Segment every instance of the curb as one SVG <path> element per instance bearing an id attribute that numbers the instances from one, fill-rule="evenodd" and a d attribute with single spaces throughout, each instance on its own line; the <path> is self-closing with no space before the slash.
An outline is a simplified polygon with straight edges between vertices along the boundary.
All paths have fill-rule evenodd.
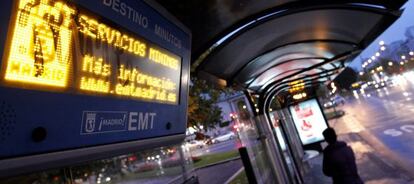
<path id="1" fill-rule="evenodd" d="M 244 167 L 242 167 L 228 179 L 224 182 L 224 184 L 228 184 L 237 177 L 240 173 L 244 171 Z"/>

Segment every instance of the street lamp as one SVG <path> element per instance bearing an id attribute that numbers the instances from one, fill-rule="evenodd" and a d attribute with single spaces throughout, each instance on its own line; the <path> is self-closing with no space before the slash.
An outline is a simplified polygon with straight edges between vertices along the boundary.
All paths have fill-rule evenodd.
<path id="1" fill-rule="evenodd" d="M 382 51 L 386 50 L 386 47 L 385 46 L 381 46 L 380 49 Z"/>
<path id="2" fill-rule="evenodd" d="M 403 55 L 402 54 L 401 59 L 405 60 L 407 58 L 405 57 L 407 56 Z"/>
<path id="3" fill-rule="evenodd" d="M 388 65 L 391 66 L 394 64 L 390 61 L 389 63 L 388 61 Z"/>
<path id="4" fill-rule="evenodd" d="M 379 45 L 384 45 L 385 43 L 382 39 L 379 43 Z"/>

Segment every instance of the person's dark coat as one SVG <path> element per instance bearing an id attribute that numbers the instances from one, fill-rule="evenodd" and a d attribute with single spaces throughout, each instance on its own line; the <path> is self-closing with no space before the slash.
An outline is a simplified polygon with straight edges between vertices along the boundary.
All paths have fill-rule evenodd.
<path id="1" fill-rule="evenodd" d="M 358 174 L 355 158 L 353 151 L 345 142 L 338 141 L 329 145 L 323 150 L 324 155 L 323 160 L 323 171 L 325 175 L 332 177 L 334 184 L 361 184 L 363 183 Z"/>

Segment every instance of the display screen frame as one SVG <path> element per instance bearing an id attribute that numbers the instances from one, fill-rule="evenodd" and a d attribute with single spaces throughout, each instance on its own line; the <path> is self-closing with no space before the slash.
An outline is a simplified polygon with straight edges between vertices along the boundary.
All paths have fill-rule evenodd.
<path id="1" fill-rule="evenodd" d="M 133 38 L 143 42 L 149 48 L 146 48 L 146 54 L 148 58 L 138 58 L 138 64 L 144 64 L 144 67 L 151 68 L 144 62 L 148 62 L 150 55 L 149 50 L 154 48 L 167 53 L 164 55 L 171 55 L 174 57 L 178 58 L 179 66 L 177 70 L 177 74 L 173 77 L 175 80 L 175 85 L 177 89 L 174 92 L 176 101 L 172 102 L 164 101 L 158 101 L 153 99 L 135 98 L 129 95 L 116 94 L 114 86 L 110 92 L 102 93 L 97 91 L 85 90 L 80 89 L 80 77 L 76 76 L 81 74 L 80 69 L 82 64 L 81 60 L 85 58 L 85 55 L 79 56 L 86 53 L 79 53 L 80 48 L 75 48 L 75 45 L 79 45 L 80 39 L 79 37 L 83 37 L 83 42 L 90 42 L 91 38 L 89 38 L 85 35 L 72 39 L 71 51 L 73 55 L 68 67 L 71 67 L 68 72 L 70 76 L 66 80 L 67 86 L 64 87 L 45 84 L 37 84 L 26 80 L 27 82 L 15 80 L 14 81 L 6 80 L 7 71 L 10 64 L 10 60 L 12 49 L 14 33 L 16 30 L 18 12 L 13 12 L 11 16 L 7 31 L 7 36 L 0 69 L 0 85 L 7 87 L 19 88 L 23 89 L 49 92 L 66 93 L 73 94 L 94 96 L 127 100 L 134 100 L 146 102 L 176 105 L 181 104 L 181 87 L 183 71 L 183 65 L 184 59 L 182 55 L 174 51 L 152 41 L 110 20 L 104 16 L 98 15 L 80 5 L 79 5 L 74 2 L 64 2 L 67 4 L 76 9 L 73 22 L 80 21 L 74 19 L 80 19 L 78 15 L 86 16 L 92 19 L 97 20 L 99 24 L 103 24 L 111 28 L 121 32 L 121 34 L 131 36 Z M 121 50 L 112 46 L 111 51 L 116 52 Z M 14 4 L 13 10 L 18 10 L 17 6 L 17 0 Z M 81 34 L 77 28 L 74 28 L 77 36 Z M 104 44 L 102 40 L 101 42 L 93 40 L 96 44 Z M 119 69 L 112 69 L 111 74 L 116 72 Z M 112 76 L 112 81 L 118 80 L 113 76 Z M 147 73 L 153 73 L 153 71 L 143 71 Z M 115 61 L 108 61 L 112 64 Z M 106 47 L 111 47 L 108 43 Z M 135 55 L 130 53 L 128 55 Z M 118 79 L 120 74 L 118 72 Z M 125 53 L 129 53 L 126 50 Z M 96 57 L 94 54 L 92 57 Z"/>
<path id="2" fill-rule="evenodd" d="M 191 40 L 191 32 L 176 19 L 155 2 L 147 1 L 128 1 L 124 0 L 116 1 L 126 3 L 147 17 L 150 21 L 147 27 L 139 27 L 136 23 L 114 10 L 113 6 L 104 5 L 102 0 L 61 0 L 70 3 L 108 21 L 115 20 L 117 27 L 147 41 L 181 58 L 181 67 L 179 75 L 178 104 L 161 103 L 92 94 L 79 94 L 57 88 L 39 89 L 26 85 L 18 86 L 7 82 L 0 78 L 0 111 L 5 112 L 7 131 L 0 131 L 0 143 L 5 149 L 0 149 L 0 176 L 13 175 L 25 172 L 75 164 L 81 162 L 123 154 L 144 149 L 176 144 L 184 139 L 187 120 L 187 109 L 190 72 Z M 11 35 L 8 30 L 13 30 L 10 26 L 14 24 L 17 0 L 3 0 L 0 13 L 0 23 L 4 26 L 0 36 L 1 69 L 4 70 L 10 45 Z M 158 25 L 163 30 L 168 32 L 182 42 L 178 45 L 154 31 L 154 25 Z M 115 119 L 121 120 L 125 117 L 128 121 L 120 125 Z M 99 125 L 89 126 L 91 122 L 101 123 L 102 127 L 98 129 Z M 1 71 L 1 78 L 5 72 Z M 91 117 L 95 117 L 92 122 Z"/>
<path id="3" fill-rule="evenodd" d="M 304 100 L 288 106 L 288 108 L 291 118 L 292 116 L 293 123 L 295 127 L 296 132 L 298 135 L 302 145 L 305 146 L 320 143 L 325 141 L 323 136 L 322 133 L 325 129 L 329 127 L 329 125 L 319 101 L 317 98 L 310 98 L 305 100 Z M 296 113 L 295 113 L 293 108 L 301 104 L 308 103 L 312 103 L 317 106 L 316 110 L 319 117 L 321 121 L 319 126 L 326 127 L 324 128 L 319 128 L 318 137 L 316 137 L 316 140 L 304 140 L 304 136 L 305 135 L 301 134 L 302 130 L 299 126 L 300 122 L 297 121 L 299 117 L 296 117 Z"/>

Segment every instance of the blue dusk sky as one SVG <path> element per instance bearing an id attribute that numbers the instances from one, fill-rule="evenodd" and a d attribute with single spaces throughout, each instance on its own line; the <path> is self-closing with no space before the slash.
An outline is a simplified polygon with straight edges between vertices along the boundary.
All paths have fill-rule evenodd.
<path id="1" fill-rule="evenodd" d="M 401 40 L 405 39 L 405 35 L 404 34 L 406 30 L 406 28 L 414 25 L 414 0 L 409 0 L 403 7 L 404 11 L 400 18 L 384 32 L 376 39 L 358 56 L 351 62 L 348 66 L 353 68 L 359 71 L 363 69 L 362 68 L 361 66 L 363 62 L 360 58 L 367 58 L 372 56 L 378 51 L 380 46 L 379 42 L 384 40 L 385 44 L 390 43 L 397 40 Z"/>

